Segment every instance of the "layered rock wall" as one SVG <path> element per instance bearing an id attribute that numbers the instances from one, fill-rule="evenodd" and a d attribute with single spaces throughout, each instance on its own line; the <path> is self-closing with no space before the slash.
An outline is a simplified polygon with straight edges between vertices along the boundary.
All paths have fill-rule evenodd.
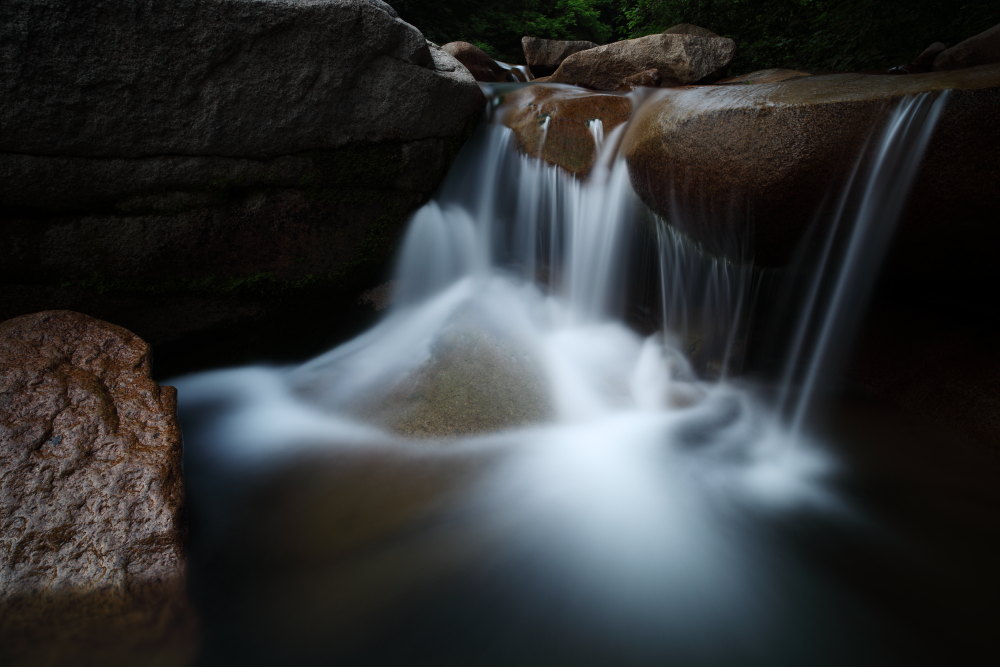
<path id="1" fill-rule="evenodd" d="M 386 266 L 405 218 L 435 188 L 483 105 L 482 95 L 469 73 L 378 0 L 102 0 L 88 4 L 61 0 L 13 0 L 0 6 L 0 98 L 0 279 L 9 287 L 0 302 L 0 317 L 47 307 L 71 307 L 114 318 L 155 341 L 208 323 L 257 316 L 303 285 L 326 284 L 330 298 L 347 297 Z"/>

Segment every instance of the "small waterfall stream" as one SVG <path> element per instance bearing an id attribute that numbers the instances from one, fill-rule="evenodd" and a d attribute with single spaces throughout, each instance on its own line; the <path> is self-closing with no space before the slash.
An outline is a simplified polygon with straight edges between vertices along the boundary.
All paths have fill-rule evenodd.
<path id="1" fill-rule="evenodd" d="M 887 219 L 897 215 L 946 96 L 909 99 L 892 112 L 843 198 L 837 223 L 851 238 L 808 292 L 801 329 L 791 337 L 789 374 L 777 397 L 729 374 L 759 287 L 752 269 L 704 254 L 664 221 L 648 214 L 631 190 L 626 162 L 616 154 L 626 125 L 605 133 L 599 121 L 589 124 L 600 154 L 587 181 L 516 152 L 509 128 L 485 122 L 463 150 L 437 197 L 414 215 L 399 255 L 392 308 L 372 330 L 300 366 L 228 369 L 177 379 L 192 487 L 205 532 L 223 532 L 243 480 L 300 457 L 332 452 L 342 461 L 376 452 L 417 475 L 428 466 L 443 466 L 469 481 L 459 493 L 442 495 L 443 513 L 467 528 L 475 557 L 453 564 L 455 544 L 421 536 L 399 567 L 431 572 L 442 567 L 471 588 L 440 603 L 452 612 L 439 622 L 427 606 L 410 615 L 405 636 L 438 633 L 455 644 L 441 653 L 421 644 L 405 644 L 426 664 L 660 664 L 707 665 L 846 664 L 845 631 L 861 645 L 877 643 L 867 632 L 865 611 L 798 561 L 772 527 L 802 516 L 863 523 L 829 485 L 839 466 L 804 419 L 849 313 L 844 295 L 864 289 L 848 281 L 869 270 L 886 244 Z M 644 237 L 657 243 L 656 296 L 662 330 L 642 336 L 627 324 L 624 308 L 636 243 Z M 359 665 L 373 645 L 352 637 L 328 650 Z M 468 639 L 451 638 L 448 628 L 468 622 Z M 488 634 L 498 643 L 482 654 L 474 647 Z M 403 658 L 382 645 L 384 663 Z M 332 569 L 352 556 L 347 552 L 329 562 Z M 469 473 L 468 459 L 489 462 Z M 693 364 L 692 354 L 714 361 Z"/>

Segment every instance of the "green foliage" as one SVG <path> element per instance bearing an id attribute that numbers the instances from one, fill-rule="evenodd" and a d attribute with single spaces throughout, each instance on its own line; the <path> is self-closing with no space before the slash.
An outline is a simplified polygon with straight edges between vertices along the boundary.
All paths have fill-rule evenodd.
<path id="1" fill-rule="evenodd" d="M 625 31 L 630 36 L 650 34 L 682 22 L 698 24 L 736 40 L 738 50 L 732 69 L 740 71 L 777 67 L 808 69 L 815 71 L 883 70 L 888 66 L 910 62 L 922 49 L 935 40 L 952 44 L 984 30 L 1000 21 L 996 0 L 975 0 L 954 3 L 930 0 L 636 0 L 625 11 Z"/>
<path id="2" fill-rule="evenodd" d="M 731 69 L 741 72 L 772 67 L 790 67 L 815 71 L 882 70 L 891 65 L 907 63 L 934 40 L 953 44 L 1000 22 L 1000 7 L 995 0 L 733 0 L 429 0 L 389 0 L 403 18 L 419 28 L 431 40 L 440 43 L 462 40 L 472 42 L 494 57 L 511 62 L 524 62 L 519 40 L 526 35 L 557 39 L 584 39 L 601 43 L 658 32 L 678 23 L 693 23 L 737 40 L 737 55 Z"/>
<path id="3" fill-rule="evenodd" d="M 555 39 L 584 39 L 604 44 L 619 37 L 624 26 L 620 9 L 624 3 L 620 0 L 496 0 L 488 2 L 481 0 L 397 0 L 391 3 L 404 19 L 417 27 L 433 42 L 467 41 L 475 44 L 494 57 L 510 62 L 524 62 L 520 41 L 526 35 Z"/>

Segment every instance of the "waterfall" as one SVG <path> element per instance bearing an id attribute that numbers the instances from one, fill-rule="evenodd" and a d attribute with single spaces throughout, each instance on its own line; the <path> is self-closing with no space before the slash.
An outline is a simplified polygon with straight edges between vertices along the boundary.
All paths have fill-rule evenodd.
<path id="1" fill-rule="evenodd" d="M 898 218 L 902 213 L 936 124 L 947 102 L 948 92 L 935 95 L 928 93 L 906 98 L 891 111 L 879 136 L 870 138 L 829 220 L 829 230 L 801 309 L 802 314 L 794 336 L 778 408 L 789 410 L 793 430 L 800 430 L 815 398 L 821 373 L 832 370 L 842 350 L 848 346 L 891 240 Z M 791 406 L 789 392 L 798 387 L 798 396 Z M 797 379 L 797 370 L 802 360 L 801 380 Z"/>
<path id="2" fill-rule="evenodd" d="M 835 665 L 840 638 L 830 620 L 849 608 L 834 587 L 816 583 L 770 533 L 770 522 L 793 513 L 851 516 L 826 482 L 838 467 L 804 419 L 846 312 L 845 294 L 861 289 L 855 281 L 886 245 L 884 221 L 897 215 L 946 96 L 906 100 L 892 115 L 870 158 L 861 163 L 841 204 L 836 230 L 852 227 L 839 264 L 834 239 L 828 243 L 823 281 L 806 299 L 806 322 L 794 336 L 791 356 L 810 359 L 802 371 L 791 371 L 777 404 L 733 373 L 760 282 L 750 268 L 705 254 L 663 220 L 649 214 L 632 191 L 625 162 L 617 155 L 625 125 L 605 133 L 599 121 L 588 125 L 600 153 L 586 181 L 516 151 L 511 131 L 497 122 L 484 122 L 463 150 L 437 196 L 414 215 L 398 255 L 393 303 L 384 318 L 367 332 L 304 364 L 283 368 L 256 367 L 206 373 L 177 380 L 194 492 L 211 506 L 223 478 L 239 485 L 237 470 L 267 470 L 292 457 L 334 451 L 341 461 L 376 453 L 419 474 L 430 464 L 449 466 L 470 458 L 489 462 L 460 493 L 441 501 L 447 522 L 468 518 L 484 560 L 468 566 L 472 580 L 501 578 L 506 592 L 485 617 L 527 633 L 539 614 L 574 635 L 608 646 L 630 646 L 637 664 L 663 655 L 680 656 L 678 664 L 805 664 L 816 643 Z M 652 238 L 656 246 L 655 298 L 662 330 L 644 336 L 628 325 L 624 305 L 637 244 Z M 450 543 L 420 551 L 414 567 L 451 571 Z M 825 611 L 801 615 L 799 603 L 807 599 Z"/>

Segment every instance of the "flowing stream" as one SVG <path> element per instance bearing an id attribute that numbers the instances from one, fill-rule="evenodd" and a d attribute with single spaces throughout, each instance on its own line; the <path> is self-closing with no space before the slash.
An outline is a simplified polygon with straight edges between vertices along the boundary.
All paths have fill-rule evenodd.
<path id="1" fill-rule="evenodd" d="M 777 388 L 739 379 L 735 357 L 759 287 L 752 269 L 704 255 L 666 222 L 648 213 L 631 190 L 626 163 L 617 153 L 626 124 L 606 133 L 598 120 L 589 126 L 601 154 L 585 182 L 515 150 L 511 131 L 497 122 L 484 122 L 459 157 L 437 196 L 414 215 L 400 251 L 391 307 L 374 328 L 315 359 L 294 367 L 247 367 L 178 378 L 193 503 L 203 546 L 197 581 L 216 577 L 211 563 L 232 534 L 252 531 L 256 520 L 236 520 L 257 482 L 275 470 L 330 470 L 329 493 L 361 484 L 364 490 L 336 500 L 344 531 L 412 510 L 396 497 L 415 477 L 428 482 L 420 497 L 430 513 L 370 539 L 381 547 L 340 546 L 294 557 L 271 544 L 277 561 L 314 572 L 313 586 L 275 585 L 292 597 L 280 604 L 270 588 L 267 604 L 307 618 L 291 635 L 302 664 L 323 664 L 330 655 L 353 664 L 496 664 L 839 665 L 883 658 L 865 607 L 803 563 L 780 525 L 821 520 L 864 530 L 865 520 L 834 488 L 842 467 L 806 418 L 817 404 L 818 381 L 849 337 L 852 314 L 843 295 L 865 290 L 857 278 L 874 272 L 947 95 L 905 99 L 874 132 L 837 210 L 814 285 L 803 298 L 801 323 L 790 335 L 788 370 Z M 643 335 L 629 325 L 626 307 L 642 243 L 655 246 L 654 296 L 647 298 L 659 314 L 657 331 Z M 289 518 L 289 530 L 340 533 L 311 495 L 309 522 Z M 212 626 L 205 655 L 231 654 L 227 631 Z M 267 656 L 271 639 L 262 639 L 252 655 Z M 704 342 L 696 353 L 685 343 L 697 334 Z M 277 543 L 298 544 L 296 536 L 278 535 Z M 271 577 L 266 567 L 246 577 Z"/>

